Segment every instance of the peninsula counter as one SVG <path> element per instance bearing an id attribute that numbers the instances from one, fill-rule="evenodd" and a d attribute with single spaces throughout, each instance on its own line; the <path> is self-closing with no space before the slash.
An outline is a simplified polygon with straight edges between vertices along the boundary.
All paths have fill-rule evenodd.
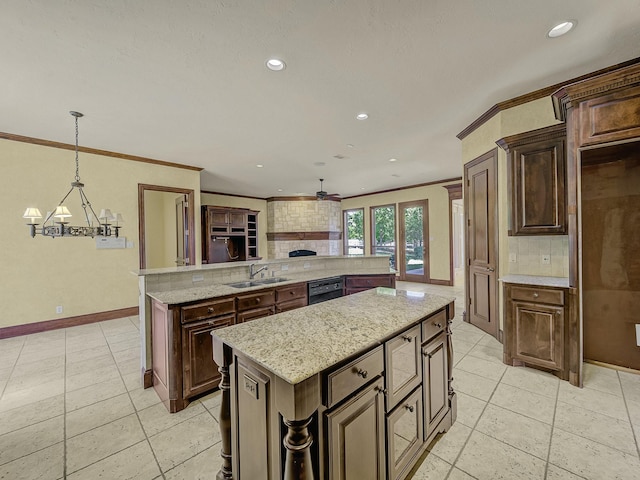
<path id="1" fill-rule="evenodd" d="M 220 419 L 223 464 L 217 479 L 255 480 L 266 479 L 404 479 L 436 433 L 448 430 L 456 418 L 456 397 L 451 384 L 452 356 L 450 325 L 454 315 L 454 299 L 422 293 L 385 288 L 372 290 L 241 324 L 213 331 L 214 359 L 220 365 L 222 397 Z"/>

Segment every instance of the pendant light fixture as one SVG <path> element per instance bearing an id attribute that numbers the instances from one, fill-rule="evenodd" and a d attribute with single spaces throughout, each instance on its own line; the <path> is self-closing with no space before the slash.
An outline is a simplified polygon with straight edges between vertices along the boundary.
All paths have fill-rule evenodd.
<path id="1" fill-rule="evenodd" d="M 71 184 L 71 188 L 62 199 L 54 210 L 48 212 L 41 228 L 37 222 L 43 216 L 38 208 L 28 207 L 22 217 L 29 219 L 30 235 L 34 238 L 37 234 L 54 238 L 59 237 L 94 237 L 99 236 L 108 237 L 112 236 L 118 237 L 122 216 L 118 213 L 112 213 L 110 209 L 102 209 L 99 215 L 96 214 L 84 191 L 84 185 L 80 180 L 78 150 L 78 119 L 84 115 L 74 111 L 69 112 L 75 119 L 75 162 L 76 168 L 75 179 Z M 78 191 L 86 225 L 76 226 L 70 225 L 68 220 L 72 215 L 68 208 L 64 205 L 65 201 L 74 190 Z"/>

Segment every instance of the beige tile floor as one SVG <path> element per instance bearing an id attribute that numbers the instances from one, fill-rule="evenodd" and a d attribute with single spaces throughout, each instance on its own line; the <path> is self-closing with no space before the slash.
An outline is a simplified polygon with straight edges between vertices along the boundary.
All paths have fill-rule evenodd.
<path id="1" fill-rule="evenodd" d="M 218 393 L 210 395 L 195 402 L 178 414 L 169 415 L 152 389 L 142 390 L 139 378 L 139 333 L 137 316 L 72 328 L 0 340 L 0 479 L 161 479 L 174 480 L 213 479 L 219 467 Z M 416 480 L 579 479 L 640 479 L 638 440 L 640 436 L 640 376 L 586 364 L 584 389 L 577 389 L 546 374 L 531 369 L 508 367 L 501 363 L 502 347 L 496 340 L 462 321 L 462 289 L 401 283 L 399 287 L 457 296 L 457 316 L 454 323 L 455 387 L 458 394 L 458 420 L 448 433 L 437 438 L 412 477 Z"/>

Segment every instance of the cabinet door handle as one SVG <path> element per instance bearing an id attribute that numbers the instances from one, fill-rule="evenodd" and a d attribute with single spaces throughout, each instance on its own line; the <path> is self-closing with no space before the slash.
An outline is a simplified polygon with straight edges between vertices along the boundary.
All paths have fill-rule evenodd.
<path id="1" fill-rule="evenodd" d="M 359 368 L 356 372 L 356 374 L 364 379 L 366 379 L 368 375 L 368 372 L 365 370 Z"/>
<path id="2" fill-rule="evenodd" d="M 429 353 L 425 351 L 423 352 L 423 356 L 430 358 L 432 358 L 432 355 Z"/>
<path id="3" fill-rule="evenodd" d="M 438 328 L 442 328 L 442 324 L 440 323 L 434 323 L 434 327 L 435 326 Z"/>
<path id="4" fill-rule="evenodd" d="M 414 411 L 414 407 L 411 405 L 407 404 L 406 403 L 404 407 L 410 412 L 413 413 Z"/>
<path id="5" fill-rule="evenodd" d="M 411 342 L 412 341 L 412 337 L 407 335 L 402 335 L 402 339 L 407 342 Z"/>
<path id="6" fill-rule="evenodd" d="M 210 313 L 214 313 L 214 308 L 212 307 L 208 307 L 207 312 Z"/>
<path id="7" fill-rule="evenodd" d="M 387 393 L 387 389 L 376 386 L 375 389 L 376 392 L 380 393 L 385 394 Z"/>
<path id="8" fill-rule="evenodd" d="M 486 271 L 490 272 L 494 272 L 495 270 L 495 268 L 490 267 L 486 267 Z"/>

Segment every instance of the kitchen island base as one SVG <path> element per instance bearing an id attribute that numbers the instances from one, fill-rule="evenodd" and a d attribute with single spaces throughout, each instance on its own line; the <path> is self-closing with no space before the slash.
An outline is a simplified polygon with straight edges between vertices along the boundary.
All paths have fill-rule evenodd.
<path id="1" fill-rule="evenodd" d="M 452 387 L 451 323 L 454 313 L 452 300 L 429 295 L 428 308 L 419 308 L 421 301 L 403 292 L 390 289 L 380 289 L 325 303 L 334 305 L 328 321 L 325 314 L 329 307 L 311 306 L 296 312 L 299 321 L 304 311 L 307 321 L 317 314 L 328 337 L 345 327 L 359 333 L 358 325 L 349 324 L 359 303 L 360 315 L 378 301 L 383 303 L 369 319 L 376 340 L 337 361 L 330 358 L 337 348 L 335 339 L 323 339 L 320 345 L 291 345 L 288 353 L 285 333 L 282 345 L 274 345 L 281 356 L 290 357 L 293 364 L 289 371 L 280 371 L 276 360 L 272 365 L 264 355 L 278 357 L 276 352 L 256 352 L 232 337 L 247 338 L 250 325 L 238 332 L 240 326 L 213 332 L 214 350 L 222 378 L 221 432 L 223 464 L 217 479 L 273 480 L 323 479 L 339 480 L 358 479 L 401 480 L 407 477 L 437 434 L 447 431 L 456 420 L 456 395 Z M 263 324 L 254 324 L 254 335 L 261 336 L 270 328 L 286 326 L 288 320 L 295 321 L 293 311 L 290 319 L 272 317 Z M 392 326 L 384 325 L 387 332 L 380 336 L 381 319 L 390 308 L 394 310 Z M 303 372 L 312 359 L 302 359 L 314 353 L 322 358 L 310 376 Z M 302 334 L 309 335 L 314 329 L 300 325 Z M 397 323 L 404 314 L 405 320 Z"/>

